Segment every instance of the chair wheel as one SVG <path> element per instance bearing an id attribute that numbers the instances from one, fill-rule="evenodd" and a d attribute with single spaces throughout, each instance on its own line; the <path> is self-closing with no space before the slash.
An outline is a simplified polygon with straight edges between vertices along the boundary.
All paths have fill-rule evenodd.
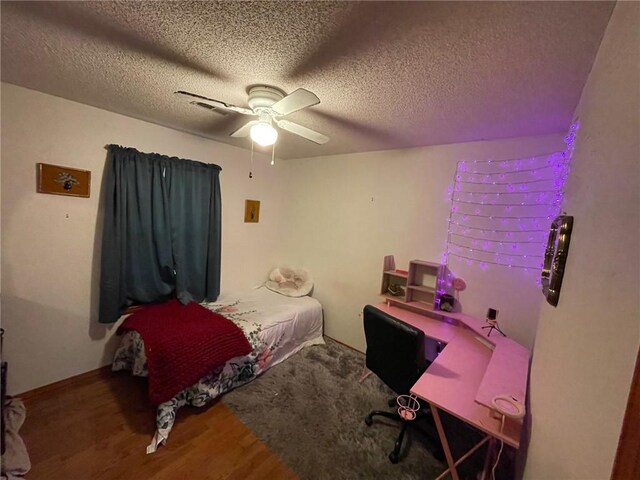
<path id="1" fill-rule="evenodd" d="M 366 418 L 365 416 L 365 423 L 367 426 L 371 426 L 373 422 L 373 421 L 370 415 L 369 414 Z"/>
<path id="2" fill-rule="evenodd" d="M 391 452 L 388 457 L 391 463 L 393 464 L 397 464 L 399 460 L 398 454 L 394 453 L 396 452 Z"/>

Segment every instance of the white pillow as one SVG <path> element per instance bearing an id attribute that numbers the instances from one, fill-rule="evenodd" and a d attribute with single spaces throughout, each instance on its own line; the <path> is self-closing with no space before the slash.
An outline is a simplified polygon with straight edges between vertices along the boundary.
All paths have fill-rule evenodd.
<path id="1" fill-rule="evenodd" d="M 286 296 L 295 297 L 301 297 L 309 294 L 313 287 L 313 281 L 306 269 L 294 269 L 286 267 L 280 267 L 274 269 L 269 276 L 269 280 L 264 284 L 268 289 Z"/>

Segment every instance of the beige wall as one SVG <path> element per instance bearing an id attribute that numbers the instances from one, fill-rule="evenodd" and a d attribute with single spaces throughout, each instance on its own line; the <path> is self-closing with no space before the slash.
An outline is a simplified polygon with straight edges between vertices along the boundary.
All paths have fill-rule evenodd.
<path id="1" fill-rule="evenodd" d="M 78 374 L 109 363 L 115 343 L 112 337 L 115 329 L 97 324 L 100 235 L 98 210 L 102 177 L 106 155 L 105 145 L 111 143 L 220 165 L 223 214 L 222 290 L 251 287 L 262 282 L 273 266 L 279 263 L 279 242 L 282 223 L 282 189 L 278 180 L 282 166 L 270 167 L 264 158 L 256 163 L 253 181 L 248 179 L 249 155 L 247 151 L 59 98 L 2 83 L 2 213 L 2 326 L 6 329 L 5 357 L 9 362 L 9 392 L 14 394 Z M 49 163 L 92 170 L 92 191 L 89 199 L 35 193 L 37 162 Z M 247 197 L 262 200 L 260 224 L 243 224 L 244 201 Z"/>
<path id="2" fill-rule="evenodd" d="M 561 135 L 492 141 L 302 159 L 286 162 L 287 182 L 291 201 L 289 257 L 293 263 L 307 267 L 315 279 L 314 295 L 324 305 L 326 334 L 363 351 L 365 344 L 360 314 L 365 304 L 379 302 L 383 256 L 394 254 L 397 268 L 406 268 L 411 259 L 421 259 L 439 262 L 445 249 L 450 203 L 446 188 L 452 184 L 457 162 L 463 160 L 502 160 L 547 153 L 565 148 Z M 470 267 L 452 259 L 450 263 L 453 272 L 467 281 L 468 287 L 461 297 L 465 311 L 483 318 L 488 306 L 500 309 L 501 326 L 511 336 L 526 345 L 532 344 L 543 297 L 535 283 L 535 277 L 499 266 L 482 271 L 475 265 Z"/>
<path id="3" fill-rule="evenodd" d="M 608 479 L 611 472 L 640 338 L 640 109 L 640 29 L 640 3 L 619 2 L 615 8 L 576 112 L 581 123 L 565 198 L 565 210 L 576 218 L 558 308 L 544 306 L 540 319 L 534 352 L 531 381 L 532 435 L 525 476 L 530 479 Z"/>

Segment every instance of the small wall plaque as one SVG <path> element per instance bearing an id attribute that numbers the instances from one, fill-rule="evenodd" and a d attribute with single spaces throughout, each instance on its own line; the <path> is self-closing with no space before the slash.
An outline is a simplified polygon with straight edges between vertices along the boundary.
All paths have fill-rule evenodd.
<path id="1" fill-rule="evenodd" d="M 38 163 L 38 175 L 37 192 L 42 193 L 83 197 L 90 197 L 90 192 L 91 172 L 89 171 L 54 165 Z"/>
<path id="2" fill-rule="evenodd" d="M 244 223 L 258 223 L 259 221 L 260 201 L 256 200 L 245 200 L 245 212 Z"/>

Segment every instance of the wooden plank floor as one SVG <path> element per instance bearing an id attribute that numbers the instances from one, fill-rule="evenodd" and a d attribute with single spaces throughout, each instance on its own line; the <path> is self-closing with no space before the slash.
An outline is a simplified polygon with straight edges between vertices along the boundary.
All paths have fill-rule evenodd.
<path id="1" fill-rule="evenodd" d="M 83 479 L 172 479 L 181 478 L 227 480 L 297 479 L 296 475 L 263 443 L 220 401 L 204 408 L 182 407 L 167 444 L 152 455 L 146 455 L 145 450 L 155 431 L 155 408 L 147 401 L 145 381 L 122 373 L 112 373 L 104 369 L 97 373 L 46 391 L 24 396 L 28 416 L 20 432 L 27 446 L 32 464 L 32 470 L 27 476 L 28 480 Z"/>

